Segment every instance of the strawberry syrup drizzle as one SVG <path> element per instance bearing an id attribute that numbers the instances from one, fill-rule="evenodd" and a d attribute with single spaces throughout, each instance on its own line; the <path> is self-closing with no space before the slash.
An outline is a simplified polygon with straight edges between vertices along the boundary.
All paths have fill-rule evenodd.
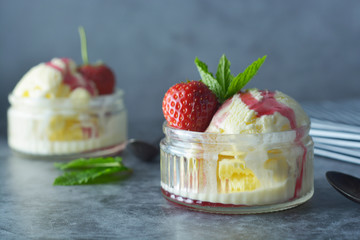
<path id="1" fill-rule="evenodd" d="M 74 75 L 70 72 L 70 66 L 69 68 L 70 59 L 66 58 L 61 58 L 61 61 L 66 64 L 64 69 L 56 65 L 51 62 L 47 62 L 46 65 L 53 68 L 54 69 L 58 70 L 62 75 L 64 84 L 68 85 L 69 86 L 71 90 L 73 90 L 79 87 L 83 88 L 89 92 L 92 96 L 95 96 L 96 94 L 95 88 L 88 83 L 84 80 L 82 82 Z"/>
<path id="2" fill-rule="evenodd" d="M 227 118 L 230 113 L 227 111 L 223 111 L 225 112 L 218 116 L 219 114 L 222 110 L 227 108 L 232 102 L 232 98 L 229 98 L 222 104 L 215 114 L 216 116 L 213 121 L 213 123 L 218 129 L 220 125 L 226 118 Z"/>
<path id="3" fill-rule="evenodd" d="M 294 111 L 289 107 L 283 104 L 278 102 L 275 98 L 275 93 L 273 92 L 261 90 L 263 91 L 260 91 L 263 98 L 259 101 L 253 97 L 253 96 L 250 92 L 242 93 L 240 95 L 241 100 L 252 110 L 256 111 L 258 117 L 275 114 L 273 113 L 278 112 L 289 120 L 291 129 L 296 130 L 296 135 L 295 142 L 300 145 L 304 152 L 302 158 L 301 165 L 300 174 L 296 181 L 295 189 L 293 199 L 297 198 L 302 186 L 303 174 L 303 169 L 305 164 L 307 149 L 301 141 L 303 134 L 297 127 L 295 115 Z"/>
<path id="4" fill-rule="evenodd" d="M 166 196 L 166 200 L 173 199 L 176 201 L 171 201 L 174 203 L 178 205 L 183 205 L 180 203 L 186 204 L 189 208 L 190 206 L 188 205 L 196 205 L 204 207 L 219 207 L 224 208 L 239 207 L 243 207 L 248 205 L 242 205 L 217 203 L 210 202 L 198 200 L 194 200 L 187 198 L 182 197 L 178 195 L 176 195 L 167 191 L 162 188 L 161 187 L 161 191 L 164 196 Z"/>
<path id="5" fill-rule="evenodd" d="M 46 65 L 51 67 L 54 69 L 58 70 L 62 74 L 63 78 L 63 82 L 71 87 L 71 91 L 72 90 L 77 87 L 73 84 L 77 82 L 77 81 L 76 77 L 71 74 L 69 70 L 69 62 L 70 60 L 66 58 L 61 58 L 61 60 L 64 64 L 65 62 L 65 68 L 63 69 L 60 67 L 56 65 L 51 62 L 47 62 Z"/>

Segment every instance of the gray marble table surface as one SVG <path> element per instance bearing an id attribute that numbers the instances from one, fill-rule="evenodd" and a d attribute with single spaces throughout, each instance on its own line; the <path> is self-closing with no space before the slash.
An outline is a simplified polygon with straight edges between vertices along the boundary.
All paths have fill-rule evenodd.
<path id="1" fill-rule="evenodd" d="M 7 146 L 6 137 L 1 137 L 0 142 L 0 239 L 360 239 L 360 205 L 348 200 L 333 189 L 326 181 L 325 172 L 330 170 L 341 171 L 360 176 L 360 166 L 336 161 L 315 156 L 315 194 L 308 202 L 293 209 L 273 213 L 253 215 L 219 215 L 190 211 L 166 201 L 161 195 L 160 186 L 159 156 L 153 163 L 142 162 L 130 154 L 124 154 L 124 160 L 127 165 L 133 168 L 134 172 L 128 179 L 110 184 L 78 186 L 52 186 L 53 179 L 61 174 L 53 165 L 51 161 L 25 159 L 14 155 Z"/>

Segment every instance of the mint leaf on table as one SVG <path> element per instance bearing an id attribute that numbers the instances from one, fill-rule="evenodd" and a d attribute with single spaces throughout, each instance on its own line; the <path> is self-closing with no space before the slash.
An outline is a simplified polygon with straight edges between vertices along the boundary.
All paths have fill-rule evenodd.
<path id="1" fill-rule="evenodd" d="M 85 159 L 83 158 L 74 160 L 68 163 L 55 163 L 54 166 L 66 172 L 63 175 L 56 178 L 53 185 L 72 185 L 93 184 L 104 183 L 116 180 L 125 175 L 131 173 L 131 169 L 130 169 L 123 165 L 122 158 L 118 157 L 108 157 L 106 158 L 95 158 Z"/>
<path id="2" fill-rule="evenodd" d="M 81 171 L 73 171 L 65 172 L 63 175 L 56 178 L 53 184 L 56 185 L 72 185 L 93 184 L 107 182 L 108 178 L 110 180 L 116 180 L 114 174 L 120 172 L 129 170 L 128 168 L 124 167 L 116 167 L 106 168 L 99 167 L 95 168 L 92 168 Z"/>
<path id="3" fill-rule="evenodd" d="M 267 56 L 266 55 L 260 58 L 247 67 L 243 72 L 239 74 L 235 77 L 231 74 L 230 67 L 231 64 L 224 54 L 219 61 L 218 67 L 217 69 L 216 78 L 209 72 L 206 64 L 201 61 L 196 57 L 195 62 L 201 77 L 201 81 L 217 96 L 219 102 L 222 103 L 227 99 L 231 97 L 238 92 L 254 77 L 261 66 L 265 60 Z"/>
<path id="4" fill-rule="evenodd" d="M 219 100 L 224 94 L 224 92 L 222 87 L 219 83 L 208 70 L 208 68 L 206 64 L 202 62 L 196 57 L 195 62 L 195 63 L 197 67 L 203 83 L 208 86 L 208 87 L 217 97 Z"/>
<path id="5" fill-rule="evenodd" d="M 54 166 L 62 170 L 70 169 L 75 168 L 81 168 L 102 167 L 112 167 L 120 166 L 122 163 L 122 158 L 120 157 L 108 157 L 104 158 L 91 158 L 87 159 L 83 158 L 77 159 L 67 163 L 55 163 Z"/>

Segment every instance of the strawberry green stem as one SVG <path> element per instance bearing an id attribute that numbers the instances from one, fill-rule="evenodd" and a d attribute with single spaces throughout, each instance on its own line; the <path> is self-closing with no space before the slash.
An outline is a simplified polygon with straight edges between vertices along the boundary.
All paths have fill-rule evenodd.
<path id="1" fill-rule="evenodd" d="M 88 62 L 87 45 L 86 36 L 84 28 L 81 25 L 79 28 L 80 41 L 81 45 L 81 52 L 83 63 L 84 65 L 88 65 L 89 61 Z"/>

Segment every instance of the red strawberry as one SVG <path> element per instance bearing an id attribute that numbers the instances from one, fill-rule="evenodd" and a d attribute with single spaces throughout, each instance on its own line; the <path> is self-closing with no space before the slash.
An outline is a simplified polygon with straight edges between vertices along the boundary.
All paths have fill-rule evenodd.
<path id="1" fill-rule="evenodd" d="M 110 94 L 114 93 L 115 83 L 115 77 L 113 73 L 110 68 L 103 64 L 99 64 L 101 65 L 85 65 L 81 66 L 78 70 L 84 77 L 86 80 L 94 82 L 98 91 L 99 95 Z"/>
<path id="2" fill-rule="evenodd" d="M 181 129 L 201 132 L 205 131 L 209 124 L 218 107 L 218 103 L 216 95 L 203 83 L 199 81 L 192 81 L 185 83 L 180 83 L 173 86 L 167 91 L 164 97 L 162 107 L 164 116 L 170 126 Z"/>
<path id="3" fill-rule="evenodd" d="M 81 41 L 81 50 L 83 61 L 83 65 L 77 69 L 84 77 L 88 81 L 94 83 L 98 91 L 98 95 L 112 94 L 115 88 L 116 82 L 114 74 L 110 68 L 104 64 L 90 65 L 88 61 L 87 50 L 86 37 L 85 32 L 83 27 L 80 27 L 79 30 Z"/>

